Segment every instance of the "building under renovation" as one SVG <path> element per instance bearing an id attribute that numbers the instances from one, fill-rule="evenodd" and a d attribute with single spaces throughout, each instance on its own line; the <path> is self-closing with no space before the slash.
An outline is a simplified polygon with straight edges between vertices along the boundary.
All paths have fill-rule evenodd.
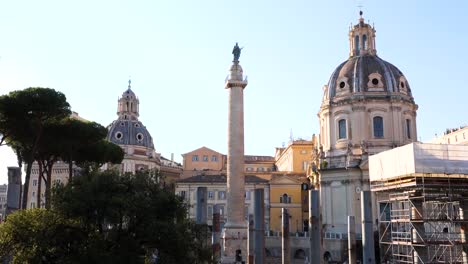
<path id="1" fill-rule="evenodd" d="M 379 208 L 378 226 L 381 262 L 386 263 L 468 263 L 468 243 L 466 237 L 468 230 L 468 146 L 413 143 L 398 148 L 380 153 L 370 157 L 369 167 L 371 187 L 377 197 Z"/>

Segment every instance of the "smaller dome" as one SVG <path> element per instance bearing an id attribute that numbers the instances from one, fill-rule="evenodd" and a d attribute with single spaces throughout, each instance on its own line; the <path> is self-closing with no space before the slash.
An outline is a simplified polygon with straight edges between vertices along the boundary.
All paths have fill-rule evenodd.
<path id="1" fill-rule="evenodd" d="M 119 119 L 114 121 L 109 125 L 107 139 L 113 143 L 120 145 L 131 145 L 142 146 L 154 150 L 154 146 L 152 138 L 150 134 L 146 128 L 140 121 L 136 120 L 127 120 Z"/>

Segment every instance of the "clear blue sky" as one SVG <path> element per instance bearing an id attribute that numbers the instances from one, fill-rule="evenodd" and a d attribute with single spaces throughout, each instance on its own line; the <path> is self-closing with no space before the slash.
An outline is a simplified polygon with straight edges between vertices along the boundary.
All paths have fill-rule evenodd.
<path id="1" fill-rule="evenodd" d="M 231 50 L 236 41 L 244 47 L 240 60 L 249 81 L 245 94 L 245 154 L 274 155 L 274 148 L 288 141 L 291 130 L 294 137 L 308 138 L 319 131 L 317 113 L 321 102 L 322 88 L 337 65 L 348 58 L 348 26 L 358 20 L 358 5 L 363 5 L 364 17 L 374 23 L 377 31 L 376 45 L 379 56 L 397 66 L 407 77 L 419 108 L 417 121 L 419 138 L 423 141 L 429 140 L 449 127 L 456 127 L 468 123 L 466 70 L 468 65 L 468 1 L 462 1 L 344 1 L 222 1 L 218 0 L 204 1 L 1 1 L 0 10 L 0 94 L 32 86 L 51 87 L 65 93 L 72 108 L 84 118 L 98 122 L 106 126 L 116 119 L 117 99 L 127 87 L 127 78 L 131 75 L 133 91 L 140 97 L 140 118 L 152 135 L 157 151 L 168 157 L 173 153 L 179 162 L 182 154 L 203 146 L 227 153 L 227 113 L 228 91 L 224 89 L 224 82 L 232 59 Z M 0 183 L 7 182 L 5 165 L 16 165 L 15 157 L 4 147 L 0 147 Z"/>

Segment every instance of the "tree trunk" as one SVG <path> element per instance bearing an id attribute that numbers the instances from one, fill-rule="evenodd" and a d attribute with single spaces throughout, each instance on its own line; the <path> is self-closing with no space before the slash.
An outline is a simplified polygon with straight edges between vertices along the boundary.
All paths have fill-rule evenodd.
<path id="1" fill-rule="evenodd" d="M 54 163 L 54 161 L 48 161 L 46 166 L 47 179 L 46 183 L 45 196 L 45 207 L 46 209 L 50 209 L 51 207 L 51 193 L 52 183 L 52 179 L 51 174 L 52 176 L 52 170 Z"/>
<path id="2" fill-rule="evenodd" d="M 42 162 L 38 162 L 39 169 L 38 180 L 37 201 L 37 208 L 41 208 L 41 198 L 42 186 L 43 168 Z"/>
<path id="3" fill-rule="evenodd" d="M 28 208 L 27 207 L 28 198 L 29 184 L 32 167 L 33 161 L 28 160 L 27 163 L 25 179 L 22 197 L 22 204 L 21 208 L 24 209 Z"/>

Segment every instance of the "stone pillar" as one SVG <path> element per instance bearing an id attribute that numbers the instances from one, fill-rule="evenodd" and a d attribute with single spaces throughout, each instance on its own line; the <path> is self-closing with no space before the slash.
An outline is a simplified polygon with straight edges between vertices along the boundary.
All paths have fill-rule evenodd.
<path id="1" fill-rule="evenodd" d="M 310 259 L 311 263 L 322 263 L 322 257 L 321 253 L 322 249 L 321 241 L 322 229 L 320 217 L 320 195 L 319 190 L 309 190 L 309 222 L 310 244 Z"/>
<path id="2" fill-rule="evenodd" d="M 213 258 L 216 262 L 217 261 L 221 258 L 220 251 L 220 235 L 221 231 L 220 226 L 220 205 L 217 204 L 213 206 L 213 221 L 212 240 Z"/>
<path id="3" fill-rule="evenodd" d="M 255 233 L 254 224 L 254 217 L 253 215 L 249 215 L 248 220 L 249 220 L 248 233 L 248 259 L 247 263 L 250 264 L 254 264 L 254 231 Z"/>
<path id="4" fill-rule="evenodd" d="M 227 221 L 224 227 L 223 233 L 224 249 L 221 263 L 233 263 L 240 260 L 245 261 L 247 257 L 247 223 L 245 220 L 245 211 L 244 213 L 245 199 L 244 150 L 244 124 L 243 101 L 243 90 L 247 85 L 247 81 L 243 79 L 243 71 L 238 60 L 234 60 L 230 69 L 230 73 L 226 81 L 226 89 L 229 89 L 228 140 L 227 171 Z"/>
<path id="5" fill-rule="evenodd" d="M 264 202 L 265 200 L 264 209 L 264 221 L 265 223 L 264 230 L 270 232 L 270 207 L 271 202 L 270 197 L 270 190 L 269 185 L 266 185 L 264 191 Z"/>
<path id="6" fill-rule="evenodd" d="M 265 234 L 264 221 L 265 223 L 264 214 L 265 210 L 264 203 L 264 189 L 256 189 L 254 195 L 254 228 L 255 232 L 254 237 L 254 252 L 255 257 L 254 258 L 255 264 L 263 264 L 265 261 Z"/>
<path id="7" fill-rule="evenodd" d="M 375 264 L 375 257 L 374 242 L 373 231 L 372 210 L 372 206 L 371 191 L 361 191 L 361 201 L 362 235 L 363 257 L 363 264 Z"/>
<path id="8" fill-rule="evenodd" d="M 6 205 L 7 207 L 5 211 L 5 217 L 6 217 L 11 213 L 15 211 L 20 209 L 21 205 L 22 182 L 21 175 L 21 169 L 18 167 L 8 167 L 8 176 L 7 199 L 7 203 Z"/>
<path id="9" fill-rule="evenodd" d="M 282 208 L 282 264 L 290 264 L 291 257 L 290 244 L 289 220 L 289 214 L 287 209 L 286 208 Z"/>
<path id="10" fill-rule="evenodd" d="M 356 264 L 356 245 L 355 218 L 354 216 L 348 216 L 348 263 L 351 264 Z"/>
<path id="11" fill-rule="evenodd" d="M 196 210 L 197 208 L 196 215 L 196 223 L 199 224 L 207 224 L 207 187 L 198 187 L 197 190 L 197 201 Z"/>

